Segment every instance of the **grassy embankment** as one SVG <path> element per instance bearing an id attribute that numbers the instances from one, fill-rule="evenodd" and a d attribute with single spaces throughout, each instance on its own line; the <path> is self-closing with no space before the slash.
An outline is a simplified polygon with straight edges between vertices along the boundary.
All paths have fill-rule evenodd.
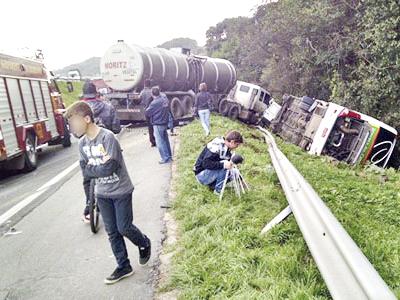
<path id="1" fill-rule="evenodd" d="M 330 294 L 311 256 L 293 216 L 284 221 L 265 236 L 259 236 L 264 225 L 285 207 L 287 203 L 271 164 L 266 145 L 260 134 L 238 122 L 212 115 L 212 136 L 222 135 L 230 129 L 238 129 L 244 134 L 245 144 L 236 151 L 246 158 L 241 170 L 251 187 L 251 191 L 239 199 L 228 193 L 222 201 L 205 187 L 197 183 L 192 172 L 192 165 L 204 145 L 209 139 L 204 137 L 200 123 L 196 121 L 181 129 L 174 189 L 176 197 L 173 203 L 173 214 L 178 224 L 178 243 L 166 251 L 177 251 L 173 258 L 169 280 L 161 287 L 161 291 L 179 290 L 181 299 L 235 298 L 243 299 L 329 299 Z M 331 162 L 328 158 L 310 156 L 297 147 L 277 139 L 278 145 L 315 189 L 398 297 L 400 296 L 400 191 L 400 174 L 392 170 L 379 171 L 366 167 L 352 167 Z"/>

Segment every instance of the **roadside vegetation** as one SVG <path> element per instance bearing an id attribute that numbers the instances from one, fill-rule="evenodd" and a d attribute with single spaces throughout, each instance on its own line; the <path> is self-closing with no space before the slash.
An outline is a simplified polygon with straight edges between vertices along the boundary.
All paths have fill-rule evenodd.
<path id="1" fill-rule="evenodd" d="M 74 102 L 78 100 L 82 93 L 83 82 L 81 81 L 76 82 L 72 82 L 74 89 L 72 92 L 69 92 L 67 88 L 67 83 L 64 81 L 57 81 L 58 86 L 62 95 L 62 98 L 67 108 L 70 105 Z"/>
<path id="2" fill-rule="evenodd" d="M 179 133 L 180 143 L 177 155 L 176 175 L 173 186 L 175 196 L 172 211 L 178 225 L 178 242 L 165 251 L 174 251 L 169 279 L 161 287 L 161 292 L 178 290 L 181 299 L 330 299 L 330 294 L 309 252 L 293 216 L 291 216 L 264 236 L 259 234 L 264 225 L 288 205 L 271 163 L 264 140 L 257 131 L 242 124 L 213 114 L 212 119 L 212 136 L 205 139 L 200 123 L 196 121 L 182 128 Z M 392 169 L 385 171 L 366 166 L 354 167 L 332 161 L 326 157 L 312 157 L 297 147 L 277 139 L 278 145 L 316 190 L 391 288 L 400 296 L 400 223 L 400 174 Z M 193 175 L 192 166 L 202 148 L 213 136 L 225 134 L 231 128 L 243 132 L 245 144 L 236 151 L 246 158 L 240 170 L 251 187 L 250 192 L 239 198 L 227 192 L 222 201 L 207 188 L 198 184 Z"/>

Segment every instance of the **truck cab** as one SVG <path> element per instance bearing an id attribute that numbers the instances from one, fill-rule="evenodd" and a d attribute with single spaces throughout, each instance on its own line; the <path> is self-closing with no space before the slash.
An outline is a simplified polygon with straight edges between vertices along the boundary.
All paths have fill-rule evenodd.
<path id="1" fill-rule="evenodd" d="M 263 88 L 257 85 L 241 81 L 237 81 L 235 86 L 230 91 L 226 99 L 221 100 L 218 107 L 220 113 L 234 119 L 238 118 L 243 121 L 249 123 L 257 123 L 260 119 L 267 108 L 272 98 L 269 92 Z"/>

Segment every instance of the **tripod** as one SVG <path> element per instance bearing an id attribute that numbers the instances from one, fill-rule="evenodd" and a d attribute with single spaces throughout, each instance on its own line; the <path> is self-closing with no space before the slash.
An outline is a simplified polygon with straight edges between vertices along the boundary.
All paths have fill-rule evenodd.
<path id="1" fill-rule="evenodd" d="M 245 191 L 250 189 L 249 188 L 247 184 L 236 165 L 233 165 L 232 169 L 227 170 L 220 195 L 219 200 L 222 200 L 223 195 L 226 187 L 228 183 L 228 179 L 232 180 L 229 182 L 233 188 L 237 197 L 241 197 L 241 194 L 245 194 Z"/>

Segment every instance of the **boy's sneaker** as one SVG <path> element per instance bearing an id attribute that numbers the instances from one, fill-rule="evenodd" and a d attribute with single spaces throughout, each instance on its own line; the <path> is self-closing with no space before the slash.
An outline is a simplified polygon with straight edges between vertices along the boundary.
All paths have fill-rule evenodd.
<path id="1" fill-rule="evenodd" d="M 139 249 L 139 264 L 142 265 L 146 265 L 150 258 L 151 254 L 151 240 L 146 237 L 148 241 L 148 246 L 146 247 L 138 247 Z"/>
<path id="2" fill-rule="evenodd" d="M 104 283 L 107 284 L 113 284 L 119 281 L 124 278 L 131 276 L 134 273 L 132 268 L 133 267 L 129 266 L 122 269 L 118 268 L 116 268 L 114 272 L 104 280 Z"/>

